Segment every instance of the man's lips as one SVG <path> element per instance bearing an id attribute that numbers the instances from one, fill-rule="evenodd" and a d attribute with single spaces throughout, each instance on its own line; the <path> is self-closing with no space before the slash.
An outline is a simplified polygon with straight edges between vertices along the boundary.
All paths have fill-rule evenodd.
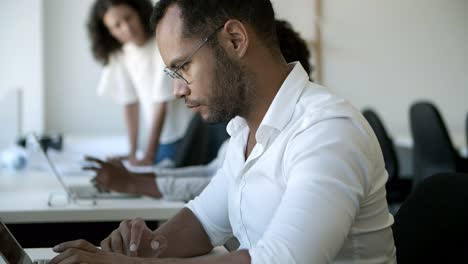
<path id="1" fill-rule="evenodd" d="M 186 99 L 185 102 L 186 107 L 189 108 L 195 108 L 200 106 L 201 104 L 191 101 L 190 101 Z"/>
<path id="2" fill-rule="evenodd" d="M 186 107 L 191 108 L 195 108 L 200 106 L 200 104 L 192 104 L 186 103 Z"/>

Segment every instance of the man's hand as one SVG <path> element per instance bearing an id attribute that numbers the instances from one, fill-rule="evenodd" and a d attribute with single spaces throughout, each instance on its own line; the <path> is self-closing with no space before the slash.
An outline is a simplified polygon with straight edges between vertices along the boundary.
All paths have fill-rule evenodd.
<path id="1" fill-rule="evenodd" d="M 97 248 L 90 243 L 84 240 L 77 240 L 73 241 L 65 242 L 54 247 L 53 250 L 59 254 L 55 257 L 48 263 L 53 264 L 60 264 L 89 263 L 87 264 L 96 263 L 102 264 L 125 263 L 135 263 L 135 259 L 131 259 L 130 257 L 120 254 L 109 252 L 104 251 Z"/>
<path id="2" fill-rule="evenodd" d="M 146 226 L 145 222 L 140 217 L 133 220 L 126 220 L 121 222 L 119 228 L 115 230 L 105 239 L 101 243 L 102 250 L 108 252 L 113 252 L 135 257 L 158 257 L 167 247 L 167 240 L 164 236 L 156 234 Z"/>
<path id="3" fill-rule="evenodd" d="M 90 166 L 82 168 L 85 170 L 91 170 L 96 172 L 96 177 L 95 175 L 94 181 L 97 187 L 101 189 L 107 190 L 111 190 L 119 192 L 131 193 L 135 193 L 135 188 L 136 180 L 134 176 L 125 168 L 121 161 L 117 161 L 107 162 L 91 157 L 84 158 L 88 161 L 96 163 L 99 166 Z"/>
<path id="4" fill-rule="evenodd" d="M 135 158 L 129 159 L 130 164 L 134 166 L 150 166 L 154 164 L 154 157 L 150 156 L 146 156 L 142 159 L 137 159 Z"/>
<path id="5" fill-rule="evenodd" d="M 106 158 L 106 161 L 111 162 L 120 161 L 129 160 L 134 160 L 136 159 L 134 154 L 129 154 L 127 155 L 123 155 L 111 156 Z"/>

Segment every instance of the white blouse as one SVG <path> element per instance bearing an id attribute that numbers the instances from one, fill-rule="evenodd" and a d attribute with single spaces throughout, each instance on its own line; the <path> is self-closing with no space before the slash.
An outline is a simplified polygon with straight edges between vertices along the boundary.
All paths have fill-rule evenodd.
<path id="1" fill-rule="evenodd" d="M 389 214 L 386 198 L 385 184 L 387 180 L 383 157 L 377 140 L 372 130 L 358 110 L 323 87 L 308 81 L 308 75 L 297 62 L 274 99 L 256 134 L 257 143 L 246 161 L 244 155 L 249 129 L 244 118 L 237 117 L 228 124 L 228 131 L 231 136 L 224 164 L 201 194 L 187 205 L 199 219 L 214 246 L 221 245 L 233 235 L 240 241 L 240 248 L 248 250 L 253 264 L 318 263 L 396 263 L 396 254 L 391 227 L 394 218 Z"/>
<path id="2" fill-rule="evenodd" d="M 183 137 L 190 121 L 193 116 L 193 112 L 187 109 L 183 100 L 177 100 L 173 94 L 172 87 L 172 80 L 163 71 L 165 66 L 161 57 L 154 38 L 153 38 L 140 47 L 132 43 L 128 43 L 123 46 L 122 50 L 111 55 L 109 64 L 104 67 L 98 87 L 98 94 L 102 96 L 108 96 L 118 103 L 123 105 L 132 103 L 139 102 L 147 129 L 150 129 L 154 113 L 154 103 L 159 102 L 167 102 L 167 111 L 160 138 L 160 144 L 171 143 Z"/>

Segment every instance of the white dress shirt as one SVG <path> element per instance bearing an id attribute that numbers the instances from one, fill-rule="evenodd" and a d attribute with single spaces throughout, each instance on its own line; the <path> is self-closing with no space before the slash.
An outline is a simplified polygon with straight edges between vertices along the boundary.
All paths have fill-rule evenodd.
<path id="1" fill-rule="evenodd" d="M 102 96 L 107 96 L 119 103 L 124 105 L 139 102 L 142 112 L 144 121 L 147 129 L 150 129 L 153 121 L 154 111 L 154 103 L 167 102 L 166 115 L 159 140 L 161 144 L 173 143 L 183 137 L 193 116 L 193 112 L 186 107 L 183 100 L 177 100 L 174 95 L 172 89 L 172 80 L 163 71 L 165 65 L 160 55 L 155 39 L 151 38 L 147 43 L 140 47 L 132 43 L 127 43 L 123 46 L 121 51 L 116 52 L 110 56 L 109 64 L 104 67 L 98 89 L 98 94 Z"/>
<path id="2" fill-rule="evenodd" d="M 391 227 L 393 219 L 388 210 L 385 187 L 387 176 L 381 151 L 375 135 L 359 111 L 345 101 L 319 85 L 309 82 L 307 74 L 299 63 L 295 63 L 292 70 L 275 97 L 256 133 L 257 143 L 246 161 L 244 155 L 249 129 L 244 118 L 237 117 L 229 123 L 227 129 L 231 138 L 223 165 L 203 192 L 186 206 L 196 215 L 215 246 L 222 244 L 233 235 L 239 240 L 241 249 L 248 249 L 253 264 L 318 263 L 396 263 L 396 254 Z"/>

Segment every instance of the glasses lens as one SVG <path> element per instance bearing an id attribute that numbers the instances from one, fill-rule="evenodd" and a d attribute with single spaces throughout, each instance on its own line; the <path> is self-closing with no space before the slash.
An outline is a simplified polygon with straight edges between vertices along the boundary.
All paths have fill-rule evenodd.
<path id="1" fill-rule="evenodd" d="M 179 72 L 170 70 L 169 68 L 165 68 L 164 71 L 165 73 L 173 79 L 178 80 L 183 80 L 185 83 L 189 83 L 186 80 Z"/>
<path id="2" fill-rule="evenodd" d="M 175 76 L 175 72 L 174 72 L 171 70 L 167 68 L 165 68 L 164 71 L 167 75 L 174 79 L 176 78 Z"/>

